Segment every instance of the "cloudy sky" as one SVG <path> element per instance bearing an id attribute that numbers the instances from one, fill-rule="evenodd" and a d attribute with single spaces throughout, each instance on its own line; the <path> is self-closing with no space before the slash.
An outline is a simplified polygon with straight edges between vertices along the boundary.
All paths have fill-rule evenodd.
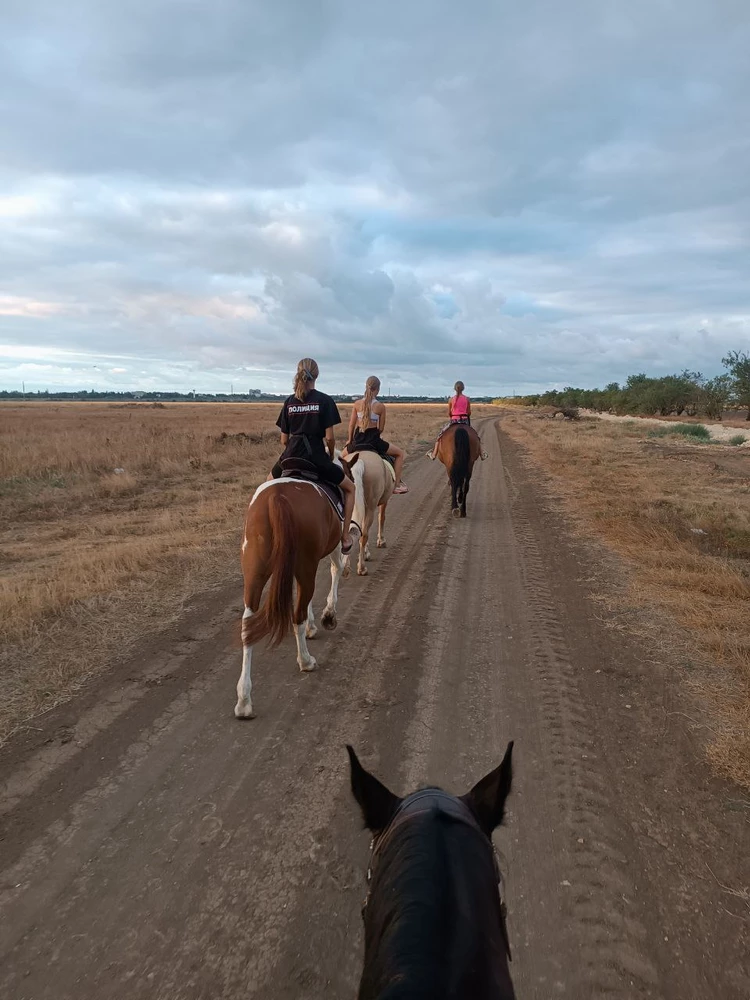
<path id="1" fill-rule="evenodd" d="M 687 366 L 714 375 L 726 350 L 750 346 L 750 5 L 746 0 L 462 0 L 127 0 L 0 0 L 0 388 L 69 388 L 286 389 L 299 356 L 315 356 L 322 368 L 321 388 L 349 392 L 374 371 L 392 391 L 447 392 L 457 377 L 475 394 L 607 382 L 640 370 L 658 374 Z"/>

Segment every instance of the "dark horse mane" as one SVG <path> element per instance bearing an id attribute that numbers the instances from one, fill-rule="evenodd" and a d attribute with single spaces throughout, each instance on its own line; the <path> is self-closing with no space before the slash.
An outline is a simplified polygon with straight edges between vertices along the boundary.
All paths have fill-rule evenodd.
<path id="1" fill-rule="evenodd" d="M 464 997 L 485 998 L 514 997 L 500 931 L 501 915 L 491 845 L 478 830 L 436 807 L 400 827 L 383 851 L 373 877 L 371 900 L 367 910 L 365 966 L 359 996 L 363 1000 L 375 997 L 391 1000 Z"/>

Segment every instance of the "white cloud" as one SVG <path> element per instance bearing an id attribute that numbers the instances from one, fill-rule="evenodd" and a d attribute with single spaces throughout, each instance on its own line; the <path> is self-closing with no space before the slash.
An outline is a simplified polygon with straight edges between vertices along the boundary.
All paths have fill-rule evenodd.
<path id="1" fill-rule="evenodd" d="M 176 23 L 166 0 L 135 0 L 130 6 L 79 0 L 74 20 L 50 0 L 32 0 L 5 13 L 0 46 L 0 92 L 8 97 L 0 123 L 0 275 L 0 382 L 11 385 L 25 364 L 62 386 L 126 383 L 207 388 L 240 379 L 249 365 L 254 385 L 285 389 L 298 355 L 316 355 L 330 388 L 352 389 L 373 369 L 401 390 L 442 391 L 460 372 L 472 391 L 499 391 L 525 384 L 601 382 L 622 378 L 636 365 L 655 371 L 685 366 L 715 370 L 723 353 L 749 341 L 750 143 L 746 137 L 750 26 L 733 0 L 685 0 L 677 23 L 671 6 L 635 0 L 625 16 L 596 0 L 579 0 L 556 8 L 538 0 L 512 9 L 504 5 L 333 1 L 325 7 L 289 0 L 270 5 L 218 0 Z"/>

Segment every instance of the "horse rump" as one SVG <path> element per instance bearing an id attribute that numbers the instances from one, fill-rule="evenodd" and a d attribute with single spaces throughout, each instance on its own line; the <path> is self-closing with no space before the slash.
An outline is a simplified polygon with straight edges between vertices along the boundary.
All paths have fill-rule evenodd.
<path id="1" fill-rule="evenodd" d="M 259 612 L 243 620 L 242 639 L 244 646 L 251 646 L 268 635 L 270 647 L 278 646 L 291 629 L 293 609 L 293 590 L 296 547 L 292 507 L 287 498 L 277 490 L 271 489 L 268 502 L 268 516 L 272 538 L 272 547 L 270 563 L 271 572 L 269 589 L 264 603 Z"/>

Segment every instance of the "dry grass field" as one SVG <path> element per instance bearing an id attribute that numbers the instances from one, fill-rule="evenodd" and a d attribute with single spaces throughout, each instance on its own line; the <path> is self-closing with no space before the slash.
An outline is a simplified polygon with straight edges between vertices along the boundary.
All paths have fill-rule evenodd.
<path id="1" fill-rule="evenodd" d="M 30 403 L 0 406 L 0 740 L 37 713 L 65 698 L 86 677 L 124 655 L 137 639 L 174 621 L 191 598 L 239 574 L 238 548 L 245 508 L 255 486 L 262 481 L 279 452 L 276 404 L 120 404 Z M 444 406 L 389 405 L 387 436 L 408 449 L 423 447 L 443 422 Z M 221 438 L 243 432 L 250 440 Z M 342 406 L 342 418 L 347 422 L 351 408 Z"/>
<path id="2" fill-rule="evenodd" d="M 750 453 L 744 448 L 649 436 L 649 427 L 636 420 L 616 424 L 589 418 L 574 422 L 544 419 L 532 413 L 509 411 L 503 419 L 503 428 L 529 451 L 533 461 L 551 476 L 551 488 L 585 531 L 592 532 L 626 558 L 633 570 L 626 599 L 629 604 L 665 611 L 678 628 L 664 637 L 671 645 L 688 636 L 688 661 L 702 659 L 703 669 L 686 670 L 687 679 L 709 703 L 712 717 L 695 721 L 708 731 L 709 754 L 721 772 L 750 787 Z"/>

